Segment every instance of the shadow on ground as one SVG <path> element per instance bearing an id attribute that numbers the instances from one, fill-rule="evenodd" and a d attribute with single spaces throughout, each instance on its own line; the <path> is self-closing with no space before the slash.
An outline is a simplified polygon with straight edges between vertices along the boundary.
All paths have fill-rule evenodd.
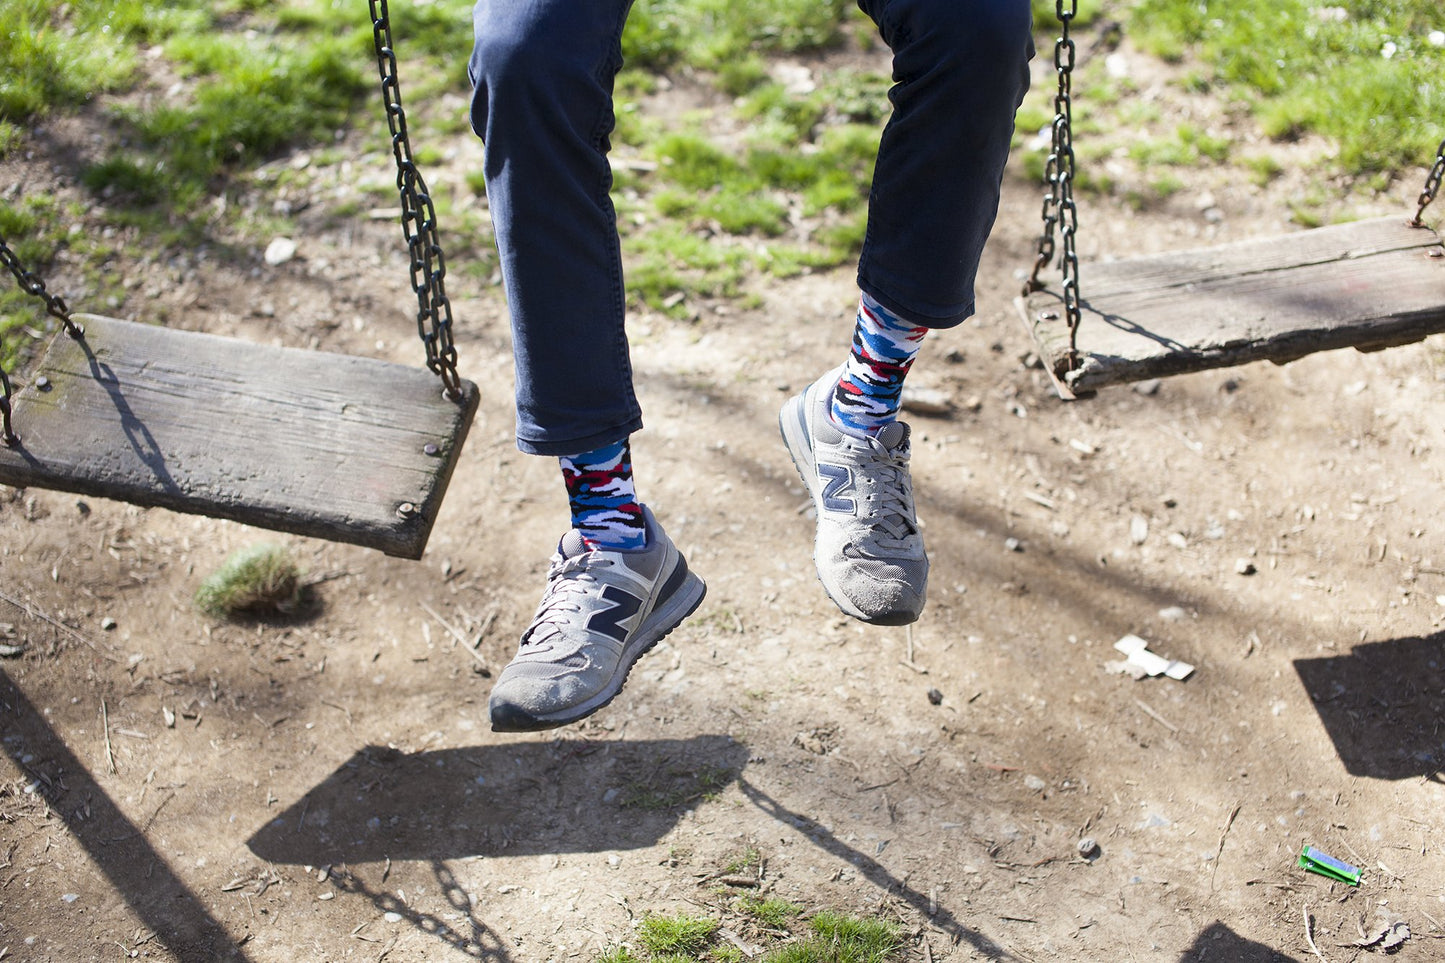
<path id="1" fill-rule="evenodd" d="M 1391 780 L 1425 777 L 1440 781 L 1445 767 L 1445 738 L 1439 734 L 1439 721 L 1445 713 L 1445 632 L 1426 637 L 1398 639 L 1357 645 L 1348 655 L 1296 660 L 1294 666 L 1347 771 L 1352 775 Z"/>
<path id="2" fill-rule="evenodd" d="M 748 748 L 723 735 L 673 740 L 607 741 L 567 740 L 406 753 L 381 747 L 364 748 L 247 841 L 255 855 L 274 864 L 350 864 L 396 860 L 440 861 L 474 856 L 529 855 L 627 850 L 653 846 L 688 811 L 735 780 L 748 759 Z"/>
<path id="3" fill-rule="evenodd" d="M 38 792 L 122 899 L 161 942 L 180 960 L 247 960 L 246 955 L 234 945 L 228 933 L 149 842 L 145 830 L 130 821 L 8 675 L 0 671 L 0 711 L 5 715 L 3 747 L 17 768 L 33 780 Z"/>
<path id="4" fill-rule="evenodd" d="M 1298 963 L 1296 958 L 1280 952 L 1266 945 L 1252 941 L 1238 935 L 1222 923 L 1216 922 L 1201 932 L 1194 942 L 1179 958 L 1179 963 L 1193 963 L 1210 960 L 1222 963 Z"/>
<path id="5" fill-rule="evenodd" d="M 908 887 L 906 878 L 900 879 L 874 859 L 846 844 L 815 820 L 791 810 L 756 786 L 739 777 L 739 785 L 746 798 L 771 817 L 805 834 L 814 845 L 851 865 L 874 886 L 903 901 L 922 916 L 928 916 L 932 925 L 947 935 L 955 945 L 967 943 L 976 954 L 996 963 L 1015 963 L 1021 959 L 983 933 L 962 923 L 947 906 L 935 903 L 930 896 Z"/>

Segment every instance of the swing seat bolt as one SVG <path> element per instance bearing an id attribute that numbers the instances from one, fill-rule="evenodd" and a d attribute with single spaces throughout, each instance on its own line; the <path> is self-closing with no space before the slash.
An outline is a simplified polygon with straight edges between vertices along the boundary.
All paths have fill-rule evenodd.
<path id="1" fill-rule="evenodd" d="M 408 502 L 403 502 L 396 508 L 396 513 L 399 518 L 406 519 L 413 517 L 417 512 L 416 506 L 412 503 Z"/>
<path id="2" fill-rule="evenodd" d="M 51 390 L 52 384 L 46 376 L 41 375 L 36 378 L 34 384 L 37 390 L 44 392 Z"/>
<path id="3" fill-rule="evenodd" d="M 423 452 L 428 456 L 434 457 L 438 456 L 441 452 L 440 446 L 434 443 L 429 443 L 424 446 Z"/>

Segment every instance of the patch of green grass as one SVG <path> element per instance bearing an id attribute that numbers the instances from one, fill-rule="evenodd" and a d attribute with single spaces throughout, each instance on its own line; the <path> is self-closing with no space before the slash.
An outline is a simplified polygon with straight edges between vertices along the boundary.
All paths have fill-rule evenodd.
<path id="1" fill-rule="evenodd" d="M 43 281 L 55 253 L 66 244 L 61 225 L 63 213 L 53 198 L 31 196 L 16 202 L 0 202 L 0 233 L 24 270 Z M 28 364 L 58 323 L 49 318 L 44 301 L 20 289 L 9 271 L 0 270 L 0 367 L 11 374 Z"/>
<path id="2" fill-rule="evenodd" d="M 763 898 L 755 896 L 742 896 L 737 904 L 739 910 L 759 923 L 773 929 L 784 929 L 790 922 L 804 911 L 804 907 L 778 897 Z"/>
<path id="3" fill-rule="evenodd" d="M 624 235 L 623 249 L 628 261 L 627 285 L 631 299 L 680 318 L 688 313 L 681 303 L 673 303 L 674 296 L 692 294 L 702 297 L 733 297 L 740 294 L 754 257 L 739 245 L 726 243 L 686 230 L 674 223 L 663 222 L 654 229 Z"/>
<path id="4" fill-rule="evenodd" d="M 679 0 L 639 0 L 632 9 L 623 37 L 623 56 L 630 64 L 660 71 L 682 64 L 712 70 L 755 53 L 792 53 L 821 49 L 839 42 L 850 19 L 858 16 L 849 0 Z"/>
<path id="5" fill-rule="evenodd" d="M 755 871 L 762 858 L 760 851 L 751 845 L 744 849 L 742 853 L 731 859 L 722 867 L 721 872 L 724 876 L 751 874 Z"/>
<path id="6" fill-rule="evenodd" d="M 805 932 L 791 936 L 783 935 L 795 926 L 802 909 L 776 897 L 757 902 L 768 910 L 748 913 L 752 920 L 767 929 L 762 948 L 766 951 L 758 963 L 892 963 L 900 958 L 905 944 L 903 932 L 899 924 L 876 918 L 864 918 L 823 910 L 808 920 Z M 671 916 L 647 915 L 637 926 L 638 951 L 617 945 L 596 958 L 596 963 L 697 963 L 704 960 L 720 963 L 737 963 L 744 958 L 739 948 L 716 938 L 722 923 L 717 919 L 680 914 Z"/>
<path id="7" fill-rule="evenodd" d="M 1183 190 L 1185 186 L 1184 181 L 1176 175 L 1168 172 L 1151 180 L 1149 186 L 1158 198 L 1167 198 Z"/>
<path id="8" fill-rule="evenodd" d="M 1257 96 L 1247 97 L 1265 131 L 1281 139 L 1309 131 L 1339 142 L 1338 167 L 1348 175 L 1423 163 L 1439 140 L 1439 118 L 1445 115 L 1445 50 L 1426 41 L 1427 32 L 1439 26 L 1439 0 L 1375 0 L 1328 8 L 1307 0 L 1285 0 L 1249 5 L 1209 0 L 1142 0 L 1130 14 L 1130 34 L 1143 48 L 1167 59 L 1182 59 L 1188 52 L 1198 54 L 1211 72 L 1208 82 Z"/>
<path id="9" fill-rule="evenodd" d="M 1244 164 L 1249 169 L 1252 183 L 1262 187 L 1277 177 L 1284 171 L 1282 163 L 1272 156 L 1266 155 L 1256 155 L 1245 159 Z"/>
<path id="10" fill-rule="evenodd" d="M 902 928 L 891 922 L 878 919 L 864 919 L 826 911 L 817 914 L 810 921 L 811 935 L 803 941 L 789 945 L 767 957 L 767 963 L 884 963 L 903 948 Z"/>
<path id="11" fill-rule="evenodd" d="M 343 41 L 315 41 L 294 49 L 268 41 L 229 36 L 204 40 L 205 53 L 194 51 L 190 63 L 204 74 L 188 103 L 126 112 L 150 152 L 160 152 L 173 185 L 178 176 L 200 190 L 228 165 L 255 163 L 275 155 L 282 147 L 320 140 L 344 124 L 363 89 L 357 48 Z"/>
<path id="12" fill-rule="evenodd" d="M 653 811 L 669 809 L 709 797 L 727 785 L 737 775 L 732 771 L 710 766 L 704 766 L 698 769 L 672 768 L 632 782 L 623 788 L 619 800 L 621 807 Z"/>
<path id="13" fill-rule="evenodd" d="M 1142 166 L 1161 165 L 1187 167 L 1197 166 L 1204 159 L 1222 163 L 1228 157 L 1231 143 L 1229 138 L 1211 135 L 1191 125 L 1180 125 L 1175 129 L 1173 137 L 1157 139 L 1146 138 L 1135 142 L 1129 149 L 1130 156 Z"/>
<path id="14" fill-rule="evenodd" d="M 37 0 L 11 0 L 5 4 L 0 22 L 0 116 L 13 122 L 43 115 L 56 106 L 77 106 L 94 93 L 117 89 L 129 81 L 135 61 L 135 52 L 123 31 L 103 31 L 105 4 L 92 2 L 60 3 Z"/>
<path id="15" fill-rule="evenodd" d="M 610 948 L 596 959 L 596 963 L 641 963 L 643 962 L 628 949 L 620 946 Z"/>
<path id="16" fill-rule="evenodd" d="M 708 946 L 720 925 L 717 919 L 684 915 L 666 916 L 649 915 L 642 920 L 637 930 L 639 942 L 655 957 L 662 954 L 682 954 L 684 959 L 694 957 Z"/>
<path id="17" fill-rule="evenodd" d="M 243 616 L 279 616 L 293 615 L 302 607 L 304 586 L 299 568 L 287 549 L 274 544 L 260 544 L 234 552 L 226 558 L 221 567 L 204 581 L 196 592 L 195 603 L 202 612 L 216 618 L 233 618 Z"/>

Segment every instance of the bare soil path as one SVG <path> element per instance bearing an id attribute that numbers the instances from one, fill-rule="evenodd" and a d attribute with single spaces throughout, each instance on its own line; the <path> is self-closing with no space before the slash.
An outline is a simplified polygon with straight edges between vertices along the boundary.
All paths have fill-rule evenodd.
<path id="1" fill-rule="evenodd" d="M 1445 740 L 1445 524 L 1445 341 L 1196 375 L 1065 405 L 1022 359 L 1029 350 L 1010 305 L 1036 233 L 1037 189 L 1013 173 L 982 275 L 977 319 L 927 343 L 912 380 L 952 399 L 949 415 L 914 415 L 916 490 L 933 562 L 929 609 L 911 630 L 861 627 L 838 614 L 813 578 L 806 499 L 774 426 L 781 401 L 841 357 L 854 290 L 847 270 L 766 284 L 758 310 L 704 304 L 691 324 L 640 314 L 633 326 L 635 364 L 649 427 L 634 439 L 641 490 L 710 586 L 700 612 L 639 664 L 621 698 L 590 721 L 552 734 L 517 737 L 488 731 L 486 672 L 452 637 L 477 638 L 489 673 L 506 663 L 531 611 L 566 514 L 554 465 L 513 449 L 503 301 L 497 288 L 456 289 L 463 373 L 482 385 L 482 409 L 425 559 L 413 564 L 346 547 L 283 537 L 323 583 L 321 612 L 289 624 L 215 624 L 191 607 L 192 592 L 231 550 L 273 537 L 235 525 L 39 491 L 0 491 L 0 643 L 25 648 L 0 666 L 0 960 L 590 961 L 648 912 L 718 913 L 748 946 L 769 938 L 732 910 L 731 892 L 772 893 L 803 905 L 891 915 L 909 928 L 908 960 L 1307 960 L 1350 961 L 1370 952 L 1350 945 L 1381 916 L 1410 924 L 1401 960 L 1445 956 Z M 392 224 L 327 225 L 320 195 L 295 261 L 267 268 L 255 251 L 126 261 L 128 300 L 101 310 L 282 343 L 416 359 L 405 267 Z M 1248 189 L 1201 172 L 1187 190 L 1145 212 L 1099 200 L 1086 225 L 1086 258 L 1283 231 L 1291 183 Z M 1185 682 L 1111 674 L 1114 642 L 1130 632 L 1197 669 Z M 1364 868 L 1358 890 L 1295 867 L 1306 843 Z M 72 191 L 50 156 L 6 166 L 3 181 Z M 1405 211 L 1417 187 L 1402 180 L 1361 215 Z M 787 352 L 761 352 L 751 331 L 787 323 Z"/>

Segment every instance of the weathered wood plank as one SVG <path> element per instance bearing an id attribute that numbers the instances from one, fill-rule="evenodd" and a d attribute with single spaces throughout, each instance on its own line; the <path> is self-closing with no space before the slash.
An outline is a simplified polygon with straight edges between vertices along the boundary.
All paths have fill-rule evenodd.
<path id="1" fill-rule="evenodd" d="M 81 342 L 59 334 L 15 400 L 14 422 L 20 446 L 0 448 L 0 484 L 49 488 L 238 521 L 250 525 L 375 548 L 394 556 L 421 557 L 479 401 L 476 386 L 466 381 L 461 403 L 445 399 L 439 379 L 429 371 L 368 358 L 284 348 L 88 315 L 75 316 L 86 332 Z"/>
<path id="2" fill-rule="evenodd" d="M 1437 235 L 1427 228 L 1409 228 L 1400 218 L 1385 218 L 1258 240 L 1116 262 L 1086 265 L 1081 277 L 1082 315 L 1078 336 L 1079 364 L 1068 371 L 1068 335 L 1059 294 L 1042 290 L 1015 303 L 1062 395 L 1086 392 L 1113 384 L 1266 360 L 1284 363 L 1315 352 L 1345 347 L 1372 350 L 1416 341 L 1445 329 L 1445 252 Z"/>

